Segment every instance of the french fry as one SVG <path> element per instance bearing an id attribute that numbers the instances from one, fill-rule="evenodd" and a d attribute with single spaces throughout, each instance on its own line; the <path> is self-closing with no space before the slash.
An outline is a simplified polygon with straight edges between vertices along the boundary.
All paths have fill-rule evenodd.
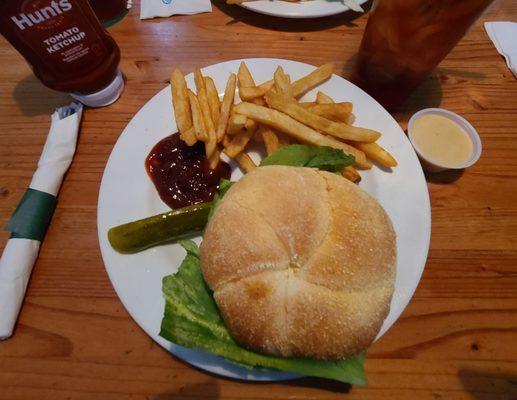
<path id="1" fill-rule="evenodd" d="M 279 111 L 247 102 L 243 102 L 235 106 L 235 112 L 246 115 L 247 117 L 256 121 L 262 124 L 270 126 L 300 141 L 318 146 L 328 146 L 343 150 L 346 154 L 350 154 L 354 155 L 356 165 L 362 168 L 371 168 L 372 164 L 367 160 L 365 154 L 361 151 L 347 144 L 323 135 L 311 128 L 299 122 L 287 115 Z"/>
<path id="2" fill-rule="evenodd" d="M 246 152 L 241 152 L 234 156 L 233 158 L 239 165 L 241 169 L 245 172 L 251 171 L 254 167 L 255 169 L 256 165 Z M 222 141 L 223 146 L 225 147 L 229 146 L 229 145 L 231 141 L 228 136 L 225 136 Z"/>
<path id="3" fill-rule="evenodd" d="M 208 137 L 201 112 L 199 108 L 199 103 L 197 98 L 195 94 L 190 90 L 188 90 L 188 94 L 189 98 L 192 117 L 194 131 L 196 136 L 197 140 L 204 141 L 208 140 Z"/>
<path id="4" fill-rule="evenodd" d="M 242 62 L 239 67 L 238 74 L 239 90 L 239 94 L 242 88 L 255 86 L 255 82 L 253 77 L 246 64 Z M 258 86 L 263 89 L 268 89 L 263 93 L 266 93 L 273 88 L 274 84 L 274 80 L 270 80 L 263 83 Z M 260 106 L 265 106 L 267 105 L 265 101 L 262 97 L 258 97 L 251 100 L 251 102 Z M 269 136 L 268 140 L 273 141 L 272 135 L 275 135 L 275 132 L 271 131 L 267 135 Z M 256 135 L 257 141 L 261 138 L 264 139 L 263 135 Z M 256 131 L 259 128 L 255 126 L 253 129 Z"/>
<path id="5" fill-rule="evenodd" d="M 209 105 L 214 126 L 217 126 L 219 121 L 221 104 L 219 98 L 218 92 L 214 82 L 211 77 L 204 77 L 204 81 L 208 99 L 208 103 Z"/>
<path id="6" fill-rule="evenodd" d="M 240 86 L 239 89 L 239 95 L 242 101 L 249 101 L 262 97 L 271 89 L 266 86 L 263 87 L 259 86 L 252 86 L 246 87 Z"/>
<path id="7" fill-rule="evenodd" d="M 289 98 L 294 98 L 293 89 L 289 77 L 284 73 L 283 68 L 279 66 L 274 74 L 274 82 L 278 93 L 284 95 Z"/>
<path id="8" fill-rule="evenodd" d="M 357 170 L 352 166 L 348 166 L 342 169 L 342 176 L 354 183 L 358 183 L 361 179 L 361 177 Z"/>
<path id="9" fill-rule="evenodd" d="M 280 148 L 279 140 L 277 135 L 272 128 L 268 126 L 263 125 L 258 129 L 257 133 L 260 133 L 264 143 L 266 150 L 268 156 L 273 153 Z"/>
<path id="10" fill-rule="evenodd" d="M 312 107 L 318 104 L 317 102 L 300 102 L 298 103 L 301 107 L 308 108 Z"/>
<path id="11" fill-rule="evenodd" d="M 263 144 L 264 142 L 264 138 L 263 140 L 262 134 L 260 131 L 260 125 L 256 125 L 258 126 L 256 130 L 254 135 L 252 136 L 251 140 L 255 142 L 256 143 Z"/>
<path id="12" fill-rule="evenodd" d="M 196 136 L 193 126 L 186 131 L 182 133 L 180 133 L 180 139 L 184 141 L 187 145 L 188 146 L 193 146 L 197 141 L 198 140 Z"/>
<path id="13" fill-rule="evenodd" d="M 179 69 L 175 69 L 172 73 L 170 79 L 172 94 L 174 113 L 181 139 L 185 141 L 185 138 L 190 138 L 191 136 L 186 134 L 189 129 L 192 128 L 193 124 L 189 100 L 188 90 L 184 76 Z"/>
<path id="14" fill-rule="evenodd" d="M 196 87 L 198 92 L 197 96 L 198 100 L 200 113 L 202 117 L 206 130 L 207 137 L 209 137 L 205 141 L 205 150 L 207 159 L 211 159 L 213 154 L 217 149 L 216 147 L 217 143 L 215 128 L 212 118 L 210 108 L 208 104 L 207 91 L 206 93 L 205 82 L 202 75 L 200 70 L 198 68 L 195 72 L 195 79 Z"/>
<path id="15" fill-rule="evenodd" d="M 353 110 L 353 106 L 351 102 L 340 102 L 342 103 L 320 104 L 316 104 L 305 107 L 309 109 L 312 112 L 319 114 L 319 113 L 336 114 L 350 114 Z"/>
<path id="16" fill-rule="evenodd" d="M 343 122 L 347 125 L 350 120 L 350 118 L 352 107 L 352 103 L 334 103 L 332 104 L 317 104 L 312 106 L 306 107 L 309 111 L 315 114 L 320 116 L 331 120 L 337 122 Z"/>
<path id="17" fill-rule="evenodd" d="M 239 96 L 241 92 L 241 88 L 250 87 L 256 86 L 252 75 L 247 66 L 244 62 L 241 62 L 237 75 L 239 86 Z M 262 97 L 257 97 L 250 101 L 259 105 L 263 106 L 267 105 L 265 101 Z M 263 88 L 273 84 L 274 83 L 268 84 L 270 83 L 266 82 L 261 85 L 263 90 Z"/>
<path id="18" fill-rule="evenodd" d="M 237 154 L 234 159 L 239 165 L 241 169 L 247 173 L 256 168 L 256 164 L 254 162 L 248 154 L 244 152 L 240 152 L 242 153 Z"/>
<path id="19" fill-rule="evenodd" d="M 336 137 L 340 139 L 364 142 L 373 142 L 378 139 L 381 135 L 377 132 L 369 129 L 356 127 L 341 123 L 335 122 L 319 116 L 298 105 L 296 102 L 290 100 L 284 96 L 269 91 L 266 96 L 266 100 L 269 106 L 290 116 L 296 120 L 312 128 L 322 132 Z"/>
<path id="20" fill-rule="evenodd" d="M 241 63 L 238 70 L 237 76 L 239 87 L 239 88 L 244 87 L 250 87 L 255 86 L 255 83 L 253 77 L 250 72 L 245 62 L 241 62 Z"/>
<path id="21" fill-rule="evenodd" d="M 239 96 L 243 99 L 245 97 L 249 97 L 251 101 L 257 104 L 261 105 L 265 105 L 265 101 L 261 98 L 273 85 L 265 83 L 261 86 L 256 86 L 252 75 L 247 66 L 244 62 L 241 62 L 237 75 L 239 86 Z"/>
<path id="22" fill-rule="evenodd" d="M 248 119 L 244 128 L 239 134 L 233 136 L 230 142 L 225 146 L 224 151 L 229 157 L 234 158 L 238 153 L 242 152 L 248 143 L 255 133 L 257 128 L 257 124 L 253 121 Z"/>
<path id="23" fill-rule="evenodd" d="M 226 134 L 223 138 L 222 143 L 223 147 L 227 147 L 231 141 L 231 140 Z"/>
<path id="24" fill-rule="evenodd" d="M 209 164 L 209 168 L 213 170 L 217 167 L 220 161 L 220 151 L 219 151 L 216 146 L 215 148 L 209 157 L 208 155 L 207 158 Z M 205 149 L 207 144 L 205 142 Z"/>
<path id="25" fill-rule="evenodd" d="M 231 73 L 226 84 L 225 92 L 221 108 L 217 126 L 216 130 L 216 134 L 217 142 L 221 142 L 226 132 L 231 109 L 233 105 L 236 85 L 236 75 Z"/>
<path id="26" fill-rule="evenodd" d="M 232 112 L 228 122 L 227 130 L 227 134 L 230 135 L 234 135 L 240 133 L 240 132 L 245 126 L 248 119 L 246 116 L 239 114 L 233 113 Z"/>
<path id="27" fill-rule="evenodd" d="M 267 106 L 267 104 L 264 98 L 262 97 L 258 98 L 256 98 L 251 101 L 252 103 L 263 106 Z"/>
<path id="28" fill-rule="evenodd" d="M 330 63 L 329 64 L 325 64 L 319 67 L 304 77 L 295 81 L 292 85 L 293 89 L 293 93 L 296 98 L 300 97 L 302 95 L 314 87 L 320 84 L 331 77 L 333 70 L 334 65 Z"/>
<path id="29" fill-rule="evenodd" d="M 196 89 L 198 93 L 197 94 L 199 97 L 199 93 L 202 89 L 206 90 L 204 78 L 200 69 L 199 68 L 194 71 L 194 78 Z"/>
<path id="30" fill-rule="evenodd" d="M 204 142 L 205 146 L 205 151 L 207 159 L 211 160 L 216 152 L 217 154 L 217 158 L 219 158 L 219 152 L 217 148 L 217 143 L 215 135 L 213 136 L 209 136 L 208 140 Z"/>
<path id="31" fill-rule="evenodd" d="M 320 115 L 328 118 L 333 120 L 343 122 L 349 125 L 353 124 L 355 120 L 355 115 L 351 112 L 347 115 L 341 114 L 343 115 L 336 114 L 334 117 L 330 114 L 322 113 L 318 115 Z M 330 104 L 334 104 L 333 99 L 324 93 L 320 91 L 317 92 L 316 100 L 317 104 L 324 105 Z"/>
<path id="32" fill-rule="evenodd" d="M 396 159 L 386 150 L 376 143 L 353 143 L 354 146 L 365 153 L 367 157 L 378 163 L 383 166 L 388 167 L 394 167 L 398 165 Z"/>
<path id="33" fill-rule="evenodd" d="M 237 77 L 239 85 L 239 92 L 241 88 L 256 86 L 255 85 L 255 81 L 245 62 L 241 62 L 238 70 Z M 252 100 L 253 103 L 258 105 L 265 106 L 266 104 L 264 99 L 260 98 L 256 98 Z M 247 124 L 251 124 L 248 128 L 255 131 L 257 129 L 257 125 L 253 126 L 251 125 L 255 123 L 252 121 L 251 123 L 247 122 Z"/>
<path id="34" fill-rule="evenodd" d="M 262 97 L 268 92 L 275 87 L 275 83 L 272 79 L 257 86 L 239 86 L 239 95 L 241 98 L 241 100 L 247 101 L 264 106 L 266 105 L 266 101 Z M 248 97 L 247 100 L 241 96 Z M 242 89 L 242 94 L 240 93 Z M 253 80 L 250 82 L 254 82 Z"/>
<path id="35" fill-rule="evenodd" d="M 331 97 L 320 91 L 318 91 L 317 94 L 316 98 L 316 102 L 319 104 L 329 104 L 334 103 L 334 101 Z"/>
<path id="36" fill-rule="evenodd" d="M 267 88 L 269 91 L 274 85 L 274 80 L 272 79 L 267 81 L 266 81 L 262 83 L 259 85 L 257 86 L 263 88 Z"/>

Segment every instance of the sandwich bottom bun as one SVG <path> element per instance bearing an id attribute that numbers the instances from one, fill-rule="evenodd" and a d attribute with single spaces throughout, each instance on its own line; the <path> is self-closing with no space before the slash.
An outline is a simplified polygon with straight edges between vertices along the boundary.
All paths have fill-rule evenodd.
<path id="1" fill-rule="evenodd" d="M 321 359 L 345 359 L 368 347 L 374 339 L 388 313 L 393 292 L 396 266 L 396 240 L 390 219 L 377 201 L 354 184 L 335 174 L 306 168 L 278 166 L 268 166 L 255 169 L 246 175 L 227 192 L 207 226 L 200 249 L 201 268 L 206 281 L 214 293 L 214 297 L 225 323 L 235 340 L 244 347 L 263 353 L 292 357 L 307 357 Z"/>

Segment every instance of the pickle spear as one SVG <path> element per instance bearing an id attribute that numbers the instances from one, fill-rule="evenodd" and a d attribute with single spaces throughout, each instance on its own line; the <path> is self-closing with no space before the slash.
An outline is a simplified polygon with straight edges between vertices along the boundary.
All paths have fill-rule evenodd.
<path id="1" fill-rule="evenodd" d="M 200 203 L 153 216 L 114 227 L 108 231 L 108 239 L 112 247 L 119 252 L 127 254 L 138 252 L 154 246 L 173 242 L 185 237 L 191 236 L 202 232 L 207 222 L 212 203 Z"/>

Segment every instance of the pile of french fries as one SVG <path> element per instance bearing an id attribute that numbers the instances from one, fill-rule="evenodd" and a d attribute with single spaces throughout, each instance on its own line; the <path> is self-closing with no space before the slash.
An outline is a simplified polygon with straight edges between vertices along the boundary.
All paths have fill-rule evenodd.
<path id="1" fill-rule="evenodd" d="M 246 64 L 241 62 L 237 75 L 230 74 L 221 103 L 216 87 L 211 77 L 203 76 L 199 68 L 195 71 L 194 76 L 197 95 L 188 89 L 184 75 L 176 68 L 171 75 L 171 82 L 174 111 L 181 139 L 190 146 L 199 141 L 204 142 L 206 155 L 210 168 L 215 169 L 220 161 L 221 151 L 236 161 L 243 171 L 248 172 L 257 166 L 246 151 L 250 141 L 263 143 L 268 155 L 288 144 L 300 142 L 318 146 L 328 146 L 339 149 L 355 157 L 355 164 L 344 168 L 341 175 L 354 182 L 358 182 L 361 178 L 356 168 L 367 169 L 372 168 L 372 161 L 386 167 L 395 167 L 397 163 L 390 153 L 375 142 L 382 134 L 373 130 L 354 126 L 353 104 L 349 102 L 336 102 L 324 93 L 318 91 L 315 102 L 299 102 L 299 98 L 331 77 L 333 69 L 333 64 L 322 65 L 309 74 L 293 82 L 280 66 L 276 69 L 272 80 L 257 85 Z M 242 102 L 234 104 L 237 82 L 239 94 Z"/>

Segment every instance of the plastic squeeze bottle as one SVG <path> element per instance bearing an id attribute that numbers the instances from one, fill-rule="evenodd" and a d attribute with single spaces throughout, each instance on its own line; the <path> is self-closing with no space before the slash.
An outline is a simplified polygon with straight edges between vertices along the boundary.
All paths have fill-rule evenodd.
<path id="1" fill-rule="evenodd" d="M 99 107 L 108 105 L 117 100 L 124 88 L 124 82 L 118 66 L 120 59 L 120 51 L 114 40 L 101 26 L 87 0 L 0 0 L 0 32 L 24 57 L 32 67 L 35 75 L 49 88 L 63 92 L 69 92 L 71 96 L 88 106 Z"/>

